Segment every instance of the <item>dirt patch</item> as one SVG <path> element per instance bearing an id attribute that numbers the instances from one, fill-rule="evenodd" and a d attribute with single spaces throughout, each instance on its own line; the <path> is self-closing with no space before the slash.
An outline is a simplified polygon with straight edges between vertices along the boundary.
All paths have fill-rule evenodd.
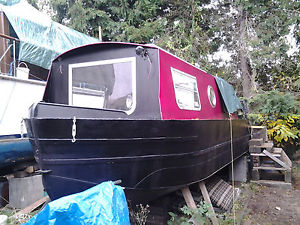
<path id="1" fill-rule="evenodd" d="M 250 187 L 251 191 L 250 191 L 248 203 L 242 224 L 246 224 L 277 225 L 300 224 L 300 152 L 294 157 L 292 175 L 293 173 L 293 188 L 289 190 L 280 188 L 269 187 L 261 186 Z M 245 205 L 245 202 L 242 204 Z"/>
<path id="2" fill-rule="evenodd" d="M 251 221 L 251 224 L 286 224 L 298 224 L 300 220 L 300 190 L 286 190 L 278 188 L 261 187 L 259 191 L 254 194 L 249 203 L 249 209 L 248 220 Z"/>

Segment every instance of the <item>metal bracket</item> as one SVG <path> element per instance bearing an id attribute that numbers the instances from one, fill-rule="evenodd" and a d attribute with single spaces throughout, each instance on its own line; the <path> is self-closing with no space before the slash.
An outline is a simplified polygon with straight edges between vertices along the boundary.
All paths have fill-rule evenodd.
<path id="1" fill-rule="evenodd" d="M 37 170 L 36 173 L 39 174 L 48 174 L 52 172 L 52 170 Z"/>
<path id="2" fill-rule="evenodd" d="M 72 143 L 76 142 L 76 119 L 75 115 L 73 119 L 72 132 Z"/>

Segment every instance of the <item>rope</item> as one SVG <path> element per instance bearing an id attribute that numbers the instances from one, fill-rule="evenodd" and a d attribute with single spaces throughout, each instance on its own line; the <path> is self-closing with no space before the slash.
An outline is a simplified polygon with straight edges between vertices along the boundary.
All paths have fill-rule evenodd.
<path id="1" fill-rule="evenodd" d="M 233 153 L 233 137 L 232 122 L 232 118 L 229 112 L 230 131 L 230 136 L 231 142 L 230 140 L 231 150 L 231 165 L 232 181 L 232 188 L 233 204 L 233 224 L 235 225 L 235 222 L 236 218 L 234 205 L 235 195 L 234 177 L 234 166 L 233 162 L 234 158 Z"/>

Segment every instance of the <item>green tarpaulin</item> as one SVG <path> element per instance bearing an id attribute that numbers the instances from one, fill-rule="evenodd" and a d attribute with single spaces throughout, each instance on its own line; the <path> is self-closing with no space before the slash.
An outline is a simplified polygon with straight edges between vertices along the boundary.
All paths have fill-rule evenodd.
<path id="1" fill-rule="evenodd" d="M 237 111 L 238 109 L 242 109 L 242 106 L 232 86 L 227 82 L 221 78 L 219 77 L 215 77 L 217 84 L 222 96 L 222 98 L 225 104 L 226 108 L 229 113 L 233 113 Z"/>
<path id="2" fill-rule="evenodd" d="M 46 15 L 42 13 L 33 7 L 24 0 L 0 0 L 0 10 L 4 11 L 5 14 L 20 40 L 19 56 L 19 60 L 25 61 L 47 69 L 49 69 L 53 59 L 60 54 L 70 49 L 83 45 L 99 42 L 99 40 L 91 37 L 67 27 L 53 21 Z"/>

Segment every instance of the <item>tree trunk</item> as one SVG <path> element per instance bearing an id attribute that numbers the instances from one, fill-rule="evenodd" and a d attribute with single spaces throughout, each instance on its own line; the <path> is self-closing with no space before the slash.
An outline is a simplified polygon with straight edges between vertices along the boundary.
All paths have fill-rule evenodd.
<path id="1" fill-rule="evenodd" d="M 239 6 L 238 10 L 239 14 L 238 19 L 239 31 L 238 38 L 239 44 L 238 42 L 239 50 L 238 48 L 239 65 L 239 69 L 241 72 L 242 83 L 243 95 L 245 98 L 249 98 L 252 96 L 253 90 L 254 87 L 252 86 L 254 83 L 251 73 L 250 63 L 246 41 L 246 14 L 244 10 L 243 11 L 243 6 Z"/>

